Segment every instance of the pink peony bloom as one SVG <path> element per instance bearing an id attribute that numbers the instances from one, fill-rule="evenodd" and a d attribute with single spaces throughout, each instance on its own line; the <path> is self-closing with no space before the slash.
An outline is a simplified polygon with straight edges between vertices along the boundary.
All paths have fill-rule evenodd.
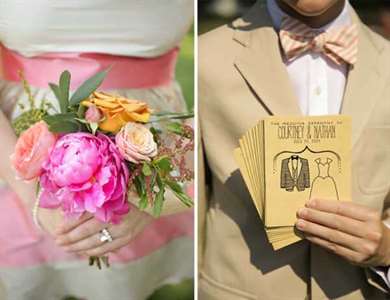
<path id="1" fill-rule="evenodd" d="M 59 138 L 51 154 L 49 160 L 45 163 L 43 172 L 40 178 L 42 190 L 40 201 L 40 207 L 51 208 L 61 207 L 67 216 L 79 216 L 85 212 L 93 213 L 95 217 L 103 222 L 118 223 L 123 215 L 127 214 L 129 210 L 129 204 L 126 197 L 129 174 L 128 169 L 121 155 L 109 137 L 101 134 L 95 136 L 88 133 L 72 133 Z"/>
<path id="2" fill-rule="evenodd" d="M 11 156 L 11 162 L 18 176 L 19 177 L 26 180 L 30 180 L 36 178 L 41 175 L 43 163 L 46 161 L 57 139 L 55 135 L 49 131 L 47 124 L 43 121 L 40 121 L 32 126 L 20 136 L 16 144 L 14 153 Z"/>
<path id="3" fill-rule="evenodd" d="M 124 126 L 116 136 L 116 143 L 119 150 L 125 159 L 136 164 L 137 164 L 143 161 L 149 161 L 156 156 L 158 152 L 156 143 L 154 140 L 153 135 L 148 128 L 143 125 L 137 123 L 129 122 Z"/>
<path id="4" fill-rule="evenodd" d="M 88 108 L 85 114 L 85 119 L 90 123 L 97 123 L 101 120 L 103 116 L 99 108 L 94 105 L 93 105 L 89 107 Z"/>

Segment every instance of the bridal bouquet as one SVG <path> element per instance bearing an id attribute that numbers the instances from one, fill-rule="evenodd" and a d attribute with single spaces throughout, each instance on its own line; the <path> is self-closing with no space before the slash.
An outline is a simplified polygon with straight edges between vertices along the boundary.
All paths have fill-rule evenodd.
<path id="1" fill-rule="evenodd" d="M 183 189 L 184 183 L 193 179 L 193 171 L 187 167 L 185 157 L 187 153 L 193 151 L 194 145 L 193 129 L 179 120 L 193 117 L 193 115 L 164 112 L 156 113 L 144 102 L 96 91 L 104 79 L 108 71 L 100 72 L 86 81 L 70 96 L 69 88 L 71 75 L 67 70 L 61 74 L 58 84 L 48 84 L 59 102 L 60 111 L 53 114 L 48 113 L 54 109 L 47 101 L 43 101 L 41 106 L 37 109 L 28 85 L 23 78 L 24 86 L 30 100 L 30 108 L 14 121 L 14 128 L 19 137 L 11 160 L 19 179 L 38 181 L 38 203 L 41 208 L 61 208 L 67 217 L 79 217 L 85 213 L 91 213 L 102 222 L 118 224 L 131 208 L 127 197 L 139 196 L 139 209 L 146 209 L 149 205 L 156 217 L 160 215 L 164 204 L 166 191 L 170 190 L 186 206 L 192 206 L 193 202 Z"/>

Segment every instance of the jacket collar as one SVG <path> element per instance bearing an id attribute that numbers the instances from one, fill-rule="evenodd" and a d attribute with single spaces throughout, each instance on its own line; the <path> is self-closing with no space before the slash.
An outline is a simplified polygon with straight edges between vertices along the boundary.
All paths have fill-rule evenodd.
<path id="1" fill-rule="evenodd" d="M 271 115 L 302 115 L 294 90 L 282 57 L 278 34 L 273 26 L 272 20 L 265 6 L 258 1 L 247 14 L 233 23 L 234 33 L 233 39 L 242 46 L 235 60 L 235 66 L 243 78 L 261 103 Z M 353 122 L 353 142 L 356 142 L 375 104 L 375 95 L 384 85 L 384 72 L 388 72 L 386 68 L 380 68 L 384 47 L 372 39 L 372 35 L 353 10 L 351 9 L 352 22 L 357 24 L 359 29 L 358 61 L 349 71 L 341 113 L 352 116 Z"/>

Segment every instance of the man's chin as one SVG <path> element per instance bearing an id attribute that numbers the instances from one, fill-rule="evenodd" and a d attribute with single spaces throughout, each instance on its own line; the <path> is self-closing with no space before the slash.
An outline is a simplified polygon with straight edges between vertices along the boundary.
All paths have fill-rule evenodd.
<path id="1" fill-rule="evenodd" d="M 326 7 L 313 5 L 303 7 L 298 4 L 299 5 L 294 5 L 288 1 L 284 1 L 285 5 L 286 4 L 297 13 L 303 16 L 308 17 L 316 17 L 320 16 L 324 14 L 337 3 L 337 0 L 334 0 L 329 3 Z"/>

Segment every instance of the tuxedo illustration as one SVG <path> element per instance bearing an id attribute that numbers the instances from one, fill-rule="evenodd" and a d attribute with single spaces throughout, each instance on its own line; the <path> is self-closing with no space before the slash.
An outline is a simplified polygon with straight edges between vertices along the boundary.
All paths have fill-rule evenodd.
<path id="1" fill-rule="evenodd" d="M 281 171 L 281 176 L 280 187 L 290 192 L 294 191 L 295 186 L 299 192 L 303 191 L 307 188 L 310 188 L 310 176 L 308 160 L 300 157 L 296 155 L 294 155 L 289 158 L 282 160 Z"/>

